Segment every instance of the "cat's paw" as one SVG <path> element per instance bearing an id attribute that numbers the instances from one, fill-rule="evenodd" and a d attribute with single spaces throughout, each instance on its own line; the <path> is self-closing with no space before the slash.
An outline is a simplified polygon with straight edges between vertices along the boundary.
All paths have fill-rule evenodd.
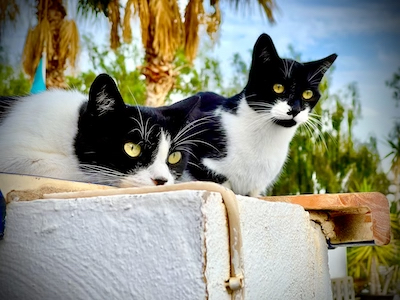
<path id="1" fill-rule="evenodd" d="M 225 181 L 225 182 L 221 184 L 223 186 L 228 189 L 232 190 L 232 186 L 230 182 L 229 181 Z"/>
<path id="2" fill-rule="evenodd" d="M 261 196 L 260 190 L 259 189 L 255 189 L 257 190 L 254 190 L 249 193 L 249 197 L 254 197 L 256 198 Z"/>

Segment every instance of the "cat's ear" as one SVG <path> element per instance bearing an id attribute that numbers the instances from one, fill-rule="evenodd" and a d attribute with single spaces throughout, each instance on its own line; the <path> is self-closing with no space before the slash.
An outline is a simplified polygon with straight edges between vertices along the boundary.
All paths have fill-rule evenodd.
<path id="1" fill-rule="evenodd" d="M 92 84 L 90 88 L 89 95 L 89 99 L 87 109 L 89 113 L 93 116 L 101 117 L 110 113 L 121 110 L 125 108 L 125 104 L 116 84 L 114 80 L 107 74 L 104 73 L 97 76 Z"/>
<path id="2" fill-rule="evenodd" d="M 317 82 L 319 83 L 322 79 L 324 75 L 327 71 L 332 65 L 336 59 L 337 58 L 337 54 L 332 54 L 327 57 L 316 61 L 315 61 L 304 63 L 304 65 L 308 70 L 309 74 L 308 78 L 312 81 Z"/>
<path id="3" fill-rule="evenodd" d="M 252 65 L 261 65 L 265 62 L 279 58 L 279 56 L 274 45 L 272 40 L 270 36 L 264 33 L 265 34 L 260 35 L 256 42 L 254 46 L 253 53 L 252 61 Z"/>

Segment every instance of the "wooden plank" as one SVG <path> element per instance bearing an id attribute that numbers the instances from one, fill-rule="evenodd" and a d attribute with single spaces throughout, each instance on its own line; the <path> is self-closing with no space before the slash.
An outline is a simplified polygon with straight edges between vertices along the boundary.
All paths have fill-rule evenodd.
<path id="1" fill-rule="evenodd" d="M 389 203 L 387 199 L 383 194 L 376 192 L 366 192 L 364 193 L 319 194 L 284 196 L 278 196 L 260 197 L 261 200 L 280 202 L 284 202 L 301 205 L 306 210 L 310 212 L 310 217 L 315 221 L 321 225 L 323 230 L 329 241 L 333 246 L 342 246 L 350 244 L 366 244 L 385 245 L 390 242 L 390 220 Z"/>
<path id="2" fill-rule="evenodd" d="M 114 189 L 114 187 L 80 182 L 69 181 L 50 178 L 26 175 L 0 173 L 0 189 L 7 203 L 14 200 L 23 201 L 35 200 L 36 199 L 41 199 L 43 194 L 51 193 L 66 192 L 89 190 L 99 190 Z"/>

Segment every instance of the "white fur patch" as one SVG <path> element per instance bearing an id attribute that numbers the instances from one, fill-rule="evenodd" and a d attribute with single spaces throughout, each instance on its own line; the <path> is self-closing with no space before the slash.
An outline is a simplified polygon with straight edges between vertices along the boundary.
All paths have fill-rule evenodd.
<path id="1" fill-rule="evenodd" d="M 77 91 L 68 91 L 56 89 L 22 98 L 14 105 L 0 126 L 0 172 L 26 174 L 59 178 L 69 180 L 85 180 L 85 176 L 79 168 L 77 159 L 75 155 L 73 143 L 77 130 L 78 113 L 81 105 L 88 97 Z"/>
<path id="2" fill-rule="evenodd" d="M 153 180 L 166 180 L 165 185 L 169 185 L 174 183 L 174 178 L 167 164 L 167 160 L 171 144 L 170 137 L 163 132 L 161 132 L 158 148 L 153 161 L 150 166 L 124 178 L 121 181 L 120 187 L 145 186 L 149 186 L 156 185 Z"/>
<path id="3" fill-rule="evenodd" d="M 292 119 L 292 115 L 289 115 L 288 112 L 289 112 L 291 108 L 287 103 L 286 101 L 279 101 L 271 108 L 270 115 L 279 120 L 288 120 Z"/>
<path id="4" fill-rule="evenodd" d="M 309 111 L 310 113 L 310 109 L 311 108 L 307 107 L 293 118 L 293 116 L 288 114 L 291 110 L 291 108 L 286 101 L 280 101 L 278 100 L 271 109 L 270 114 L 275 118 L 279 120 L 288 120 L 293 119 L 298 123 L 296 124 L 301 124 L 305 123 L 308 119 Z"/>
<path id="5" fill-rule="evenodd" d="M 301 111 L 294 119 L 297 123 L 298 124 L 302 124 L 306 122 L 307 122 L 310 110 L 310 108 L 308 107 L 306 107 L 305 110 Z"/>

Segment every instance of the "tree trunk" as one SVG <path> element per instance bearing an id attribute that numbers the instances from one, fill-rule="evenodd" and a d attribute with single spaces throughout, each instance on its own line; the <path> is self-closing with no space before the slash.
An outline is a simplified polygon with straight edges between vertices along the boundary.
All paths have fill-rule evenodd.
<path id="1" fill-rule="evenodd" d="M 52 39 L 51 41 L 53 50 L 51 53 L 47 53 L 46 78 L 46 88 L 67 88 L 64 72 L 66 68 L 66 64 L 65 61 L 61 61 L 59 56 L 60 50 L 60 46 L 61 38 L 60 31 L 63 20 L 66 15 L 66 11 L 62 3 L 62 0 L 48 0 L 48 17 Z"/>
<path id="2" fill-rule="evenodd" d="M 145 105 L 154 107 L 163 105 L 169 92 L 171 91 L 174 86 L 178 72 L 176 71 L 173 63 L 168 61 L 164 61 L 158 58 L 153 55 L 147 53 L 145 59 L 146 65 L 142 68 L 142 72 L 146 77 L 146 100 Z"/>

